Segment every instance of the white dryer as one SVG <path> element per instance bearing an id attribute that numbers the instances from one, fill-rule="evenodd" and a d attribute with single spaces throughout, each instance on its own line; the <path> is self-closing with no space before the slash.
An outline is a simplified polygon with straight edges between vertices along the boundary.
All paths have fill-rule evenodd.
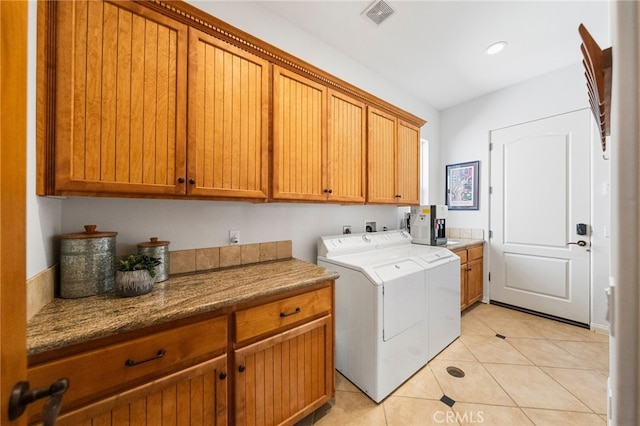
<path id="1" fill-rule="evenodd" d="M 336 281 L 335 306 L 336 368 L 377 403 L 381 401 L 428 362 L 431 358 L 460 335 L 460 311 L 459 258 L 445 248 L 411 244 L 411 237 L 406 231 L 387 231 L 385 232 L 341 235 L 321 237 L 318 243 L 318 265 L 337 271 L 341 277 Z"/>

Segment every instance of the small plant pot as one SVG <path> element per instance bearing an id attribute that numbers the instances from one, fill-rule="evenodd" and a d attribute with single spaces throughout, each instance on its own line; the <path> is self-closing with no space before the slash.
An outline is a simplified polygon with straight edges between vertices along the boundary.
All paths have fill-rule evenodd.
<path id="1" fill-rule="evenodd" d="M 137 296 L 149 293 L 153 288 L 155 282 L 155 278 L 151 276 L 148 270 L 137 270 L 133 271 L 116 271 L 116 293 L 122 297 L 130 297 Z"/>

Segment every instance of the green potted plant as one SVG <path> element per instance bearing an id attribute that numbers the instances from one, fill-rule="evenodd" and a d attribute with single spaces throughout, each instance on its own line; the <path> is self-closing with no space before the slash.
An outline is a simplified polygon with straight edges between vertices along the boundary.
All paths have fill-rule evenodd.
<path id="1" fill-rule="evenodd" d="M 155 282 L 156 266 L 162 263 L 160 259 L 146 255 L 136 254 L 132 254 L 121 259 L 118 263 L 116 269 L 116 293 L 123 297 L 131 297 L 149 293 L 152 289 Z"/>

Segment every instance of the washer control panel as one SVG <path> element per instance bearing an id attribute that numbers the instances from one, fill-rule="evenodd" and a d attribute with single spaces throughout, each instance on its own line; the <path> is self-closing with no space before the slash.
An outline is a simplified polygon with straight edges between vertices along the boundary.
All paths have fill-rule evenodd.
<path id="1" fill-rule="evenodd" d="M 324 236 L 319 238 L 318 243 L 318 256 L 331 257 L 353 253 L 384 248 L 411 244 L 411 237 L 409 233 L 403 230 L 386 231 L 373 233 L 343 234 L 332 236 Z"/>

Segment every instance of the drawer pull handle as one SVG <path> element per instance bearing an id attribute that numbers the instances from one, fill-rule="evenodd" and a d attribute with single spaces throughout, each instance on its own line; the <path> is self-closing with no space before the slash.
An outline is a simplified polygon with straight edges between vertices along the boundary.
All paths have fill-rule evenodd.
<path id="1" fill-rule="evenodd" d="M 282 312 L 280 313 L 280 317 L 284 318 L 285 317 L 300 313 L 301 311 L 302 310 L 298 307 L 296 307 L 295 311 L 288 313 Z"/>
<path id="2" fill-rule="evenodd" d="M 125 365 L 129 367 L 130 367 L 148 362 L 161 358 L 165 355 L 166 351 L 164 349 L 160 349 L 155 356 L 144 360 L 139 361 L 131 360 L 133 359 L 128 359 L 125 361 Z"/>

